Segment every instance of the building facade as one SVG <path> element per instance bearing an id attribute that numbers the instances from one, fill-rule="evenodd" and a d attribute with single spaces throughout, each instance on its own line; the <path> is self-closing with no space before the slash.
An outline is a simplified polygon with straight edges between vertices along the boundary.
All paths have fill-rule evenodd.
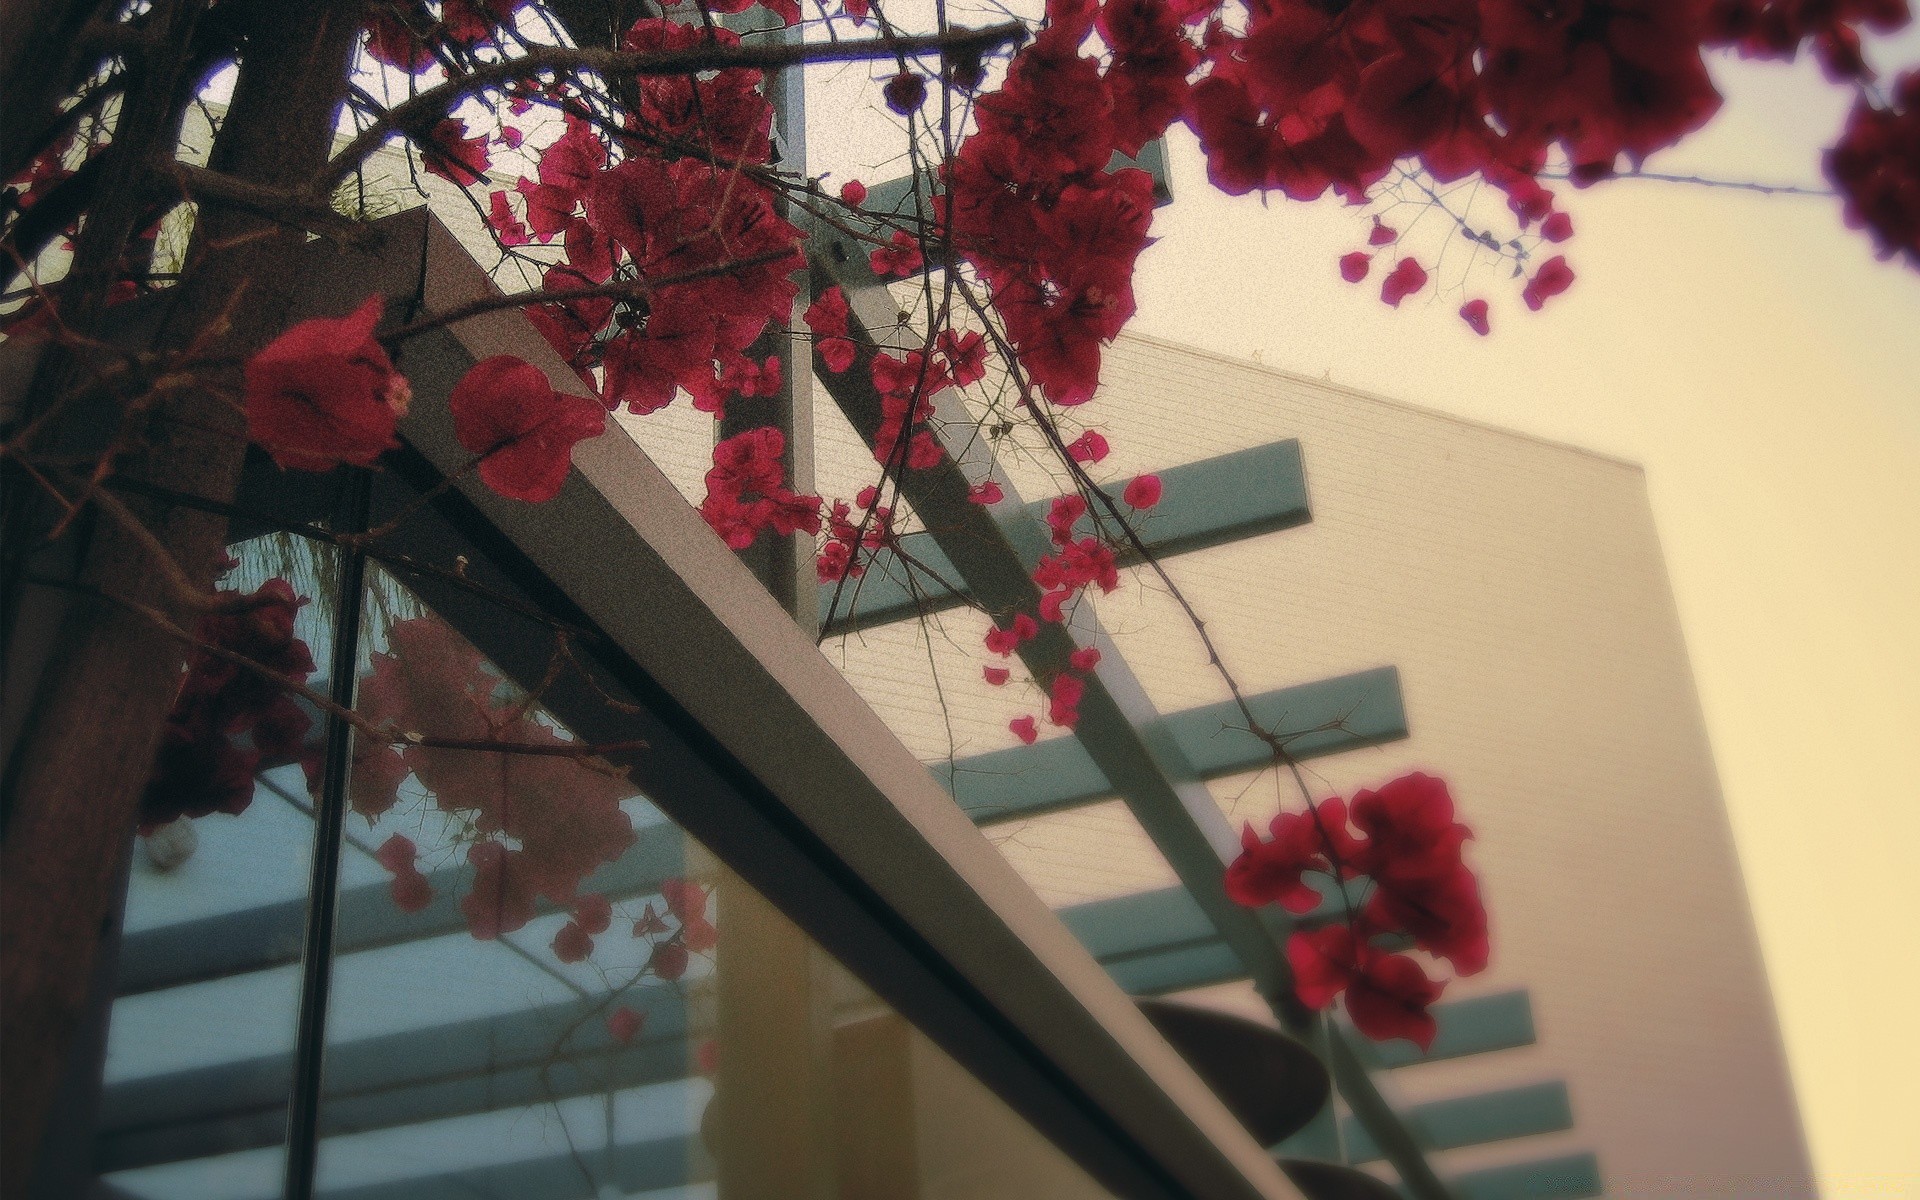
<path id="1" fill-rule="evenodd" d="M 352 782 L 386 769 L 338 723 L 315 719 L 311 762 L 265 763 L 244 815 L 211 815 L 142 844 L 79 1078 L 63 1160 L 104 1197 L 491 1196 L 1271 1196 L 1324 1195 L 1290 1177 L 1127 998 L 1163 994 L 1273 1024 L 1275 930 L 1222 904 L 1216 881 L 1235 827 L 1294 799 L 1237 744 L 1200 642 L 1151 574 L 1072 615 L 1071 636 L 1106 653 L 1098 678 L 1114 712 L 1021 749 L 1006 722 L 1038 703 L 1030 683 L 990 687 L 979 671 L 986 618 L 965 606 L 888 621 L 884 568 L 855 596 L 823 591 L 824 657 L 689 511 L 712 439 L 709 419 L 680 409 L 584 447 L 561 499 L 530 507 L 472 487 L 441 405 L 420 404 L 394 470 L 300 487 L 259 463 L 236 525 L 237 586 L 296 580 L 318 688 L 426 732 L 462 713 L 537 742 L 615 747 L 593 761 L 501 755 L 483 781 L 418 752 L 383 795 Z M 1632 466 L 1142 339 L 1111 349 L 1102 398 L 1085 412 L 1114 446 L 1110 477 L 1162 471 L 1169 494 L 1144 526 L 1243 689 L 1301 742 L 1314 786 L 1341 793 L 1419 767 L 1447 776 L 1459 798 L 1494 924 L 1495 966 L 1454 989 L 1434 1054 L 1378 1047 L 1342 1075 L 1340 1120 L 1290 1151 L 1359 1164 L 1430 1162 L 1456 1196 L 1798 1196 L 1812 1193 L 1792 1095 L 1640 475 Z M 289 314 L 341 312 L 369 288 L 449 309 L 492 285 L 442 228 L 395 239 L 428 261 L 317 261 Z M 422 397 L 440 397 L 478 357 L 513 352 L 567 379 L 525 319 L 502 311 L 413 345 L 403 366 Z M 1004 479 L 1013 498 L 990 513 L 1018 569 L 1026 509 L 1062 486 L 1036 446 L 964 439 L 956 419 L 948 446 L 961 471 Z M 850 495 L 875 469 L 849 420 L 823 402 L 811 414 L 820 490 Z M 509 814 L 531 804 L 598 832 L 586 858 L 548 847 Z M 371 551 L 329 538 L 411 514 Z M 934 536 L 973 512 L 905 514 Z M 1233 529 L 1182 523 L 1244 509 Z M 394 688 L 426 679 L 405 709 Z"/>
<path id="2" fill-rule="evenodd" d="M 1115 449 L 1102 468 L 1118 479 L 1298 438 L 1312 519 L 1296 527 L 1168 558 L 1166 568 L 1197 608 L 1244 691 L 1258 693 L 1389 666 L 1397 669 L 1408 735 L 1307 763 L 1316 790 L 1347 795 L 1417 768 L 1446 777 L 1475 838 L 1469 852 L 1491 913 L 1494 953 L 1488 972 L 1453 984 L 1448 999 L 1526 991 L 1537 1037 L 1530 1045 L 1394 1071 L 1398 1094 L 1412 1105 L 1497 1093 L 1523 1108 L 1569 1106 L 1570 1127 L 1443 1152 L 1443 1174 L 1593 1152 L 1606 1196 L 1810 1197 L 1812 1176 L 1765 975 L 1641 470 L 1634 464 L 1143 337 L 1125 337 L 1107 353 L 1101 396 L 1084 412 Z M 1167 887 L 1175 876 L 1122 804 L 1108 803 L 985 826 L 1027 880 L 1054 905 L 1068 908 Z M 1200 644 L 1154 579 L 1100 601 L 1100 618 L 1162 712 L 1193 711 L 1225 697 Z M 924 758 L 945 758 L 948 724 L 971 749 L 1002 744 L 1006 704 L 956 663 L 943 691 L 962 719 L 935 724 L 903 661 L 904 636 L 845 648 L 849 674 Z M 1214 779 L 1212 795 L 1231 822 L 1263 822 L 1299 795 L 1269 771 Z M 1268 1008 L 1244 982 L 1191 994 L 1255 1016 Z M 1026 472 L 1029 494 L 1048 494 L 1044 470 Z"/>

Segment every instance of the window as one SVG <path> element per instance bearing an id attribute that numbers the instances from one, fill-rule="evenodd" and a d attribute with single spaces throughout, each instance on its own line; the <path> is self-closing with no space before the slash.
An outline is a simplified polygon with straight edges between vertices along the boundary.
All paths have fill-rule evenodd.
<path id="1" fill-rule="evenodd" d="M 787 695 L 761 731 L 788 756 L 743 763 L 736 734 L 689 710 L 687 688 L 657 677 L 500 529 L 414 459 L 401 475 L 344 474 L 297 494 L 263 465 L 241 510 L 273 514 L 271 530 L 237 524 L 229 586 L 250 592 L 277 577 L 304 598 L 293 631 L 313 656 L 310 689 L 419 741 L 397 750 L 308 704 L 228 806 L 245 810 L 156 826 L 143 840 L 129 879 L 91 1162 L 113 1195 L 165 1198 L 759 1196 L 1189 1196 L 1211 1172 L 1256 1191 L 1155 1079 L 1049 963 L 1049 948 L 1007 925 L 973 862 L 933 848 L 902 812 L 873 803 L 887 788 L 873 776 L 912 757 L 820 752 L 852 735 L 818 697 Z M 656 556 L 656 570 L 614 574 L 635 617 L 690 640 L 713 634 L 664 584 L 677 568 Z M 832 787 L 851 770 L 866 772 L 836 814 L 874 844 L 855 858 L 789 794 Z M 713 693 L 747 706 L 767 680 L 728 679 L 726 667 L 764 650 L 732 641 L 706 657 Z M 614 516 L 598 493 L 537 513 L 545 521 Z M 538 754 L 447 748 L 463 740 L 520 742 Z M 344 551 L 313 531 L 380 533 Z M 654 548 L 629 525 L 619 548 L 643 556 Z M 1205 1155 L 1168 1154 L 1183 1136 Z"/>

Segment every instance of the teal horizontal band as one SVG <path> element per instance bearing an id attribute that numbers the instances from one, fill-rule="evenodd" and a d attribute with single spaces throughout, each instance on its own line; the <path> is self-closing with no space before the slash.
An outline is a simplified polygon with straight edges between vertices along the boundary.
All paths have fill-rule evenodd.
<path id="1" fill-rule="evenodd" d="M 1603 1188 L 1597 1157 L 1592 1152 L 1569 1155 L 1465 1173 L 1449 1179 L 1449 1186 L 1458 1200 L 1570 1200 L 1601 1195 Z"/>
<path id="2" fill-rule="evenodd" d="M 1427 1151 L 1452 1149 L 1571 1129 L 1574 1120 L 1565 1083 L 1555 1081 L 1424 1103 L 1402 1111 L 1402 1119 Z M 1370 1135 L 1358 1122 L 1348 1118 L 1341 1129 L 1348 1162 L 1357 1164 L 1377 1160 L 1381 1153 Z"/>
<path id="3" fill-rule="evenodd" d="M 1161 471 L 1164 499 L 1152 510 L 1137 519 L 1143 541 L 1156 557 L 1170 556 L 1304 524 L 1311 519 L 1299 442 L 1287 440 Z M 929 533 L 910 533 L 901 539 L 901 555 L 883 551 L 854 588 L 835 583 L 822 586 L 820 612 L 833 612 L 835 594 L 840 594 L 840 609 L 829 626 L 830 632 L 846 632 L 953 607 L 960 602 L 961 575 Z M 1008 520 L 1038 525 L 1047 518 L 1053 499 L 1031 502 Z M 1138 554 L 1126 550 L 1116 555 L 1122 566 L 1140 562 Z M 1117 501 L 1125 481 L 1118 481 L 1106 489 Z"/>
<path id="4" fill-rule="evenodd" d="M 1117 794 L 1077 738 L 1060 738 L 935 765 L 932 770 L 976 822 L 985 823 L 1077 806 Z M 1258 723 L 1280 734 L 1293 757 L 1306 759 L 1404 738 L 1408 730 L 1397 669 L 1384 667 L 1255 695 L 1248 701 Z M 1162 717 L 1165 729 L 1197 774 L 1207 779 L 1254 769 L 1272 762 L 1269 745 L 1247 731 L 1243 716 L 1232 703 L 1222 702 Z"/>

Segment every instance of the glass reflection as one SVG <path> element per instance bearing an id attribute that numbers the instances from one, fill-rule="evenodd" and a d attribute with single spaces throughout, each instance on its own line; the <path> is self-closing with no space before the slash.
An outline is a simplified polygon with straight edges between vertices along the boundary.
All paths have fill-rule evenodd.
<path id="1" fill-rule="evenodd" d="M 312 1192 L 329 1200 L 592 1200 L 770 1196 L 854 1200 L 1104 1196 L 1082 1172 L 639 794 L 627 770 L 648 752 L 630 741 L 586 745 L 552 709 L 583 717 L 604 738 L 637 710 L 573 635 L 481 568 L 479 557 L 400 576 L 368 565 L 355 640 L 356 714 L 348 776 L 331 790 L 345 807 Z M 162 1200 L 270 1200 L 283 1195 L 300 982 L 309 882 L 322 720 L 309 705 L 306 727 L 282 712 L 241 793 L 214 770 L 181 819 L 154 827 L 130 883 L 97 1163 L 112 1194 Z M 250 591 L 284 577 L 302 599 L 292 630 L 320 665 L 333 653 L 338 561 L 326 546 L 277 535 L 244 543 L 228 586 Z"/>
<path id="2" fill-rule="evenodd" d="M 283 1170 L 285 1114 L 297 1022 L 303 927 L 313 836 L 312 818 L 323 723 L 312 707 L 204 656 L 191 669 L 175 712 L 170 746 L 146 798 L 142 833 L 130 868 L 119 946 L 119 993 L 110 1010 L 95 1164 L 123 1194 L 165 1200 L 217 1200 L 278 1195 Z M 269 602 L 232 620 L 258 624 L 208 633 L 325 691 L 324 667 L 332 648 L 338 559 L 328 546 L 276 533 L 237 543 L 221 589 Z"/>

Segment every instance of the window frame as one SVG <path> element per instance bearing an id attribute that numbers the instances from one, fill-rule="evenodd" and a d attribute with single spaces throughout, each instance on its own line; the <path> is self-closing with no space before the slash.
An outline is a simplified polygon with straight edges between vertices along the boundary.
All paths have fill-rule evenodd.
<path id="1" fill-rule="evenodd" d="M 478 483 L 444 401 L 465 370 L 481 357 L 510 353 L 535 364 L 563 391 L 582 387 L 520 312 L 503 308 L 410 339 L 401 364 L 419 398 L 398 430 L 407 445 L 395 468 L 420 490 L 457 477 L 432 507 L 545 610 L 602 638 L 598 660 L 649 709 L 648 749 L 635 756 L 636 777 L 659 807 L 1106 1187 L 1123 1197 L 1300 1200 L 1298 1190 L 1063 925 L 634 442 L 618 428 L 579 447 L 561 495 L 538 506 L 502 498 Z M 438 219 L 418 208 L 379 222 L 385 249 L 369 253 L 312 243 L 291 319 L 346 311 L 372 290 L 388 296 L 390 312 L 417 319 L 499 293 L 490 279 Z"/>

